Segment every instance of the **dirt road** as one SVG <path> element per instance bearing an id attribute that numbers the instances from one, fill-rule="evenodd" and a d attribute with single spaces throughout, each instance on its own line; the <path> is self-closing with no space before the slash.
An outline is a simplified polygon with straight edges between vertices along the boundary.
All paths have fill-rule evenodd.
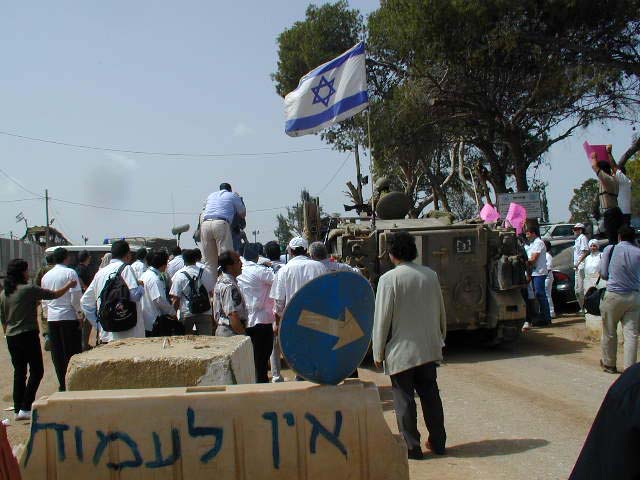
<path id="1" fill-rule="evenodd" d="M 531 331 L 511 348 L 493 349 L 456 345 L 447 348 L 445 364 L 439 369 L 439 383 L 444 404 L 448 437 L 448 456 L 437 458 L 429 454 L 421 461 L 410 461 L 411 479 L 556 479 L 567 478 L 607 388 L 618 376 L 603 373 L 598 369 L 599 345 L 584 339 L 583 323 L 576 317 L 567 316 L 556 321 L 553 328 Z M 364 368 L 359 371 L 363 380 L 375 381 L 379 386 L 384 415 L 393 432 L 397 431 L 388 377 L 372 369 Z M 0 384 L 0 396 L 4 408 L 11 405 L 12 370 L 4 340 L 0 345 L 0 361 L 3 366 Z M 46 395 L 56 390 L 57 384 L 48 352 L 45 352 L 45 378 L 38 395 Z M 28 422 L 12 422 L 8 432 L 13 445 L 27 440 Z M 424 424 L 420 419 L 421 431 L 426 439 Z"/>

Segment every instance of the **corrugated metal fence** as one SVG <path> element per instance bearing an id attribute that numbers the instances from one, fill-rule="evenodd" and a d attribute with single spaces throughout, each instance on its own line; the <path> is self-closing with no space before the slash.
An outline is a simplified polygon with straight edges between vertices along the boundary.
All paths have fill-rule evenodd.
<path id="1" fill-rule="evenodd" d="M 17 258 L 22 258 L 28 262 L 30 275 L 33 278 L 43 264 L 44 256 L 44 251 L 39 245 L 31 243 L 26 243 L 20 240 L 0 239 L 0 280 L 5 277 L 7 266 L 10 260 Z"/>

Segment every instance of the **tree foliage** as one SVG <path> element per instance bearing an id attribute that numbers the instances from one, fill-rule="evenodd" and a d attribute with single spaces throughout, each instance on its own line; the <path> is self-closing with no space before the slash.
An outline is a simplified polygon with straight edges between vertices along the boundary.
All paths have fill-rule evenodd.
<path id="1" fill-rule="evenodd" d="M 574 193 L 569 205 L 569 210 L 571 215 L 570 220 L 571 223 L 575 223 L 579 222 L 586 223 L 590 223 L 590 217 L 592 213 L 594 204 L 598 197 L 598 181 L 594 178 L 590 178 L 584 182 L 580 187 L 573 190 Z"/>
<path id="2" fill-rule="evenodd" d="M 459 0 L 386 0 L 367 18 L 367 59 L 374 166 L 375 176 L 387 176 L 415 202 L 410 215 L 418 217 L 429 204 L 464 214 L 471 211 L 469 199 L 491 202 L 497 193 L 546 188 L 535 181 L 535 168 L 545 163 L 545 155 L 553 145 L 594 122 L 633 119 L 639 109 L 639 78 L 640 0 L 541 0 L 468 2 Z M 318 7 L 310 6 L 303 21 L 297 22 L 278 37 L 279 53 L 278 70 L 273 76 L 277 92 L 282 95 L 296 88 L 299 77 L 351 47 L 360 39 L 365 25 L 360 14 L 343 1 Z M 355 143 L 364 143 L 366 129 L 362 115 L 325 131 L 321 138 L 339 150 L 352 150 Z M 637 140 L 622 157 L 640 148 Z"/>

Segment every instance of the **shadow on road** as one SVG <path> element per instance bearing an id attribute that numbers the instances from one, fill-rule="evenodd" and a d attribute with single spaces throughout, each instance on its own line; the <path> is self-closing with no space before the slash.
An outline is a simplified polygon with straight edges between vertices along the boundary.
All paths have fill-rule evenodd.
<path id="1" fill-rule="evenodd" d="M 562 329 L 581 322 L 573 320 L 555 322 L 552 328 L 542 329 L 534 329 L 523 335 L 514 343 L 507 345 L 500 345 L 496 347 L 487 347 L 474 344 L 468 336 L 462 335 L 453 335 L 447 338 L 447 346 L 444 352 L 445 363 L 472 363 L 530 356 L 563 355 L 578 353 L 590 347 L 591 343 L 578 339 L 571 339 L 561 335 Z"/>
<path id="2" fill-rule="evenodd" d="M 450 446 L 447 447 L 447 456 L 451 457 L 466 458 L 473 458 L 497 456 L 516 454 L 546 446 L 551 442 L 543 439 L 488 439 L 479 441 Z"/>

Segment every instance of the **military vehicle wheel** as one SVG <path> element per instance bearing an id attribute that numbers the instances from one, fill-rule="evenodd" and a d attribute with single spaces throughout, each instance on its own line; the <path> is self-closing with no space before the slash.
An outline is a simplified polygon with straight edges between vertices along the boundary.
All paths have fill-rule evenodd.
<path id="1" fill-rule="evenodd" d="M 507 345 L 515 343 L 519 337 L 521 332 L 522 323 L 521 319 L 516 321 L 502 322 L 495 328 L 487 331 L 487 339 L 486 344 L 489 346 Z"/>

